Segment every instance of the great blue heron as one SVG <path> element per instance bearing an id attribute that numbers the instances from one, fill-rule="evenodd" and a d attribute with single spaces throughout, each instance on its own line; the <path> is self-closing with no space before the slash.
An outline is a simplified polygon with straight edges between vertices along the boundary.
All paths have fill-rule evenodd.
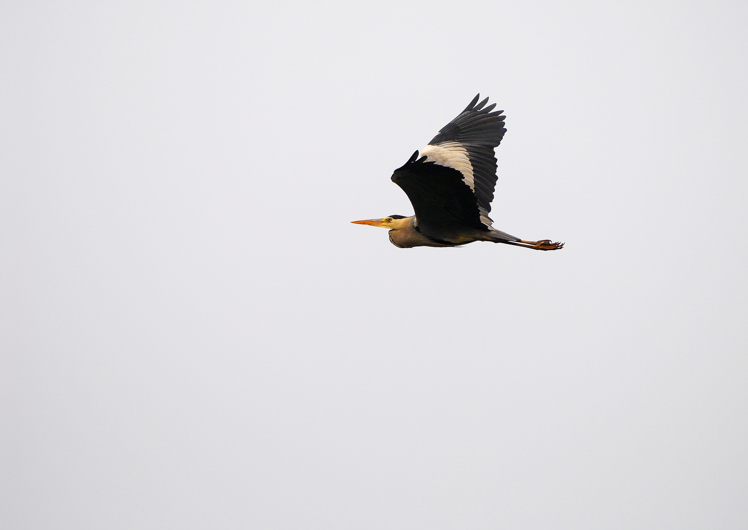
<path id="1" fill-rule="evenodd" d="M 353 223 L 389 228 L 389 239 L 396 247 L 407 248 L 421 246 L 444 247 L 461 245 L 477 241 L 490 241 L 540 250 L 554 250 L 562 248 L 564 244 L 548 240 L 526 241 L 493 228 L 492 221 L 488 216 L 494 195 L 497 165 L 494 150 L 500 143 L 505 133 L 503 111 L 492 112 L 496 104 L 486 105 L 488 98 L 478 103 L 478 94 L 461 113 L 441 130 L 419 154 L 417 150 L 404 165 L 395 171 L 391 179 L 404 190 L 413 206 L 416 215 L 409 217 L 393 215 L 380 219 L 354 221 Z"/>

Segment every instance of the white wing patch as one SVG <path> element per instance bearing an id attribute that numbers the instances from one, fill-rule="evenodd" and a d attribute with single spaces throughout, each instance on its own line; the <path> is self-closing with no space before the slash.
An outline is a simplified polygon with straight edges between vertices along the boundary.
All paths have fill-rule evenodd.
<path id="1" fill-rule="evenodd" d="M 420 152 L 420 156 L 426 156 L 428 161 L 433 162 L 439 165 L 452 168 L 458 170 L 463 176 L 463 181 L 475 192 L 474 182 L 473 169 L 468 156 L 467 151 L 459 142 L 445 142 L 438 145 L 428 145 Z"/>
<path id="2" fill-rule="evenodd" d="M 471 189 L 475 194 L 474 178 L 473 169 L 468 156 L 467 151 L 459 142 L 445 142 L 438 145 L 427 145 L 424 149 L 420 151 L 420 156 L 425 156 L 429 162 L 433 162 L 439 165 L 452 168 L 458 170 L 463 176 L 463 180 Z M 479 206 L 480 221 L 488 227 L 492 227 L 492 220 L 488 216 L 488 212 L 483 208 Z"/>
<path id="3" fill-rule="evenodd" d="M 484 208 L 480 207 L 479 206 L 480 221 L 487 227 L 491 227 L 493 222 L 491 218 L 489 216 L 488 218 L 488 213 Z"/>

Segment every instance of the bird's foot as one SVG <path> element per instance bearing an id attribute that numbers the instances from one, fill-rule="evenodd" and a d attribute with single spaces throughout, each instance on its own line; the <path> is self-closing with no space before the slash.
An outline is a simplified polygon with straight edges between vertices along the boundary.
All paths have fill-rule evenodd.
<path id="1" fill-rule="evenodd" d="M 550 250 L 555 250 L 563 248 L 564 243 L 560 242 L 553 242 L 549 240 L 531 241 L 523 241 L 521 242 L 530 245 L 530 248 L 547 251 Z"/>
<path id="2" fill-rule="evenodd" d="M 564 243 L 554 242 L 547 240 L 538 241 L 534 247 L 539 250 L 555 250 L 563 248 Z"/>

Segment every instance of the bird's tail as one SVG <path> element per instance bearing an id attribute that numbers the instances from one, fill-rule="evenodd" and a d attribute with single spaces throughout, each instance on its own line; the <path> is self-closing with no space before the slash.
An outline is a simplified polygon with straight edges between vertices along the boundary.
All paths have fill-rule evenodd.
<path id="1" fill-rule="evenodd" d="M 491 228 L 489 232 L 487 232 L 487 240 L 498 243 L 502 243 L 511 242 L 521 241 L 521 239 L 501 231 L 494 228 Z"/>

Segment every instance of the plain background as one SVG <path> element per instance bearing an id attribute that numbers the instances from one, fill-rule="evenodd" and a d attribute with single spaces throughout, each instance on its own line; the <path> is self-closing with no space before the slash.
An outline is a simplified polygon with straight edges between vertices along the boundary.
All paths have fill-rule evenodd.
<path id="1" fill-rule="evenodd" d="M 735 1 L 515 2 L 148 2 L 5 2 L 0 9 L 0 287 L 1 327 L 0 527 L 11 529 L 249 528 L 266 529 L 643 529 L 748 528 L 748 292 L 747 257 L 748 3 Z M 383 230 L 349 224 L 352 220 L 413 213 L 406 197 L 388 177 L 480 92 L 506 110 L 508 132 L 498 151 L 499 178 L 492 216 L 497 227 L 522 238 L 566 241 L 565 250 L 545 253 L 480 242 L 460 249 L 396 249 Z"/>

